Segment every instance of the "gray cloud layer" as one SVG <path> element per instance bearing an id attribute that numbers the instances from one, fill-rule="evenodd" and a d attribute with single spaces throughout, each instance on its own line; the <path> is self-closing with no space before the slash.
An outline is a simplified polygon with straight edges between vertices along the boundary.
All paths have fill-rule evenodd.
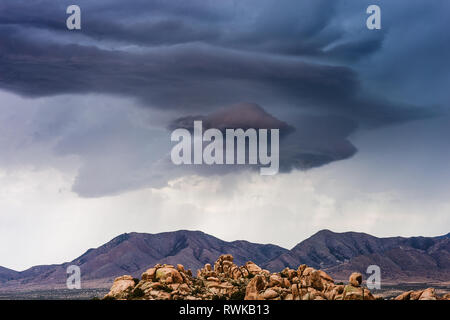
<path id="1" fill-rule="evenodd" d="M 24 3 L 9 2 L 3 14 L 0 32 L 2 38 L 0 66 L 0 86 L 26 95 L 39 96 L 72 93 L 95 92 L 126 95 L 141 99 L 143 104 L 158 108 L 203 110 L 244 101 L 255 101 L 266 105 L 291 106 L 353 117 L 372 124 L 382 124 L 419 118 L 428 113 L 422 110 L 392 102 L 363 92 L 358 75 L 350 67 L 319 64 L 277 55 L 261 54 L 268 45 L 277 48 L 276 53 L 286 53 L 285 46 L 292 45 L 310 46 L 311 41 L 317 47 L 303 50 L 290 48 L 288 51 L 320 57 L 336 52 L 338 57 L 371 52 L 365 48 L 373 37 L 366 31 L 367 37 L 336 45 L 331 49 L 324 50 L 343 35 L 322 39 L 324 30 L 333 22 L 335 4 L 320 1 L 288 2 L 281 7 L 267 0 L 247 30 L 239 31 L 233 23 L 249 25 L 242 15 L 232 16 L 237 11 L 229 9 L 219 14 L 219 8 L 194 2 L 183 5 L 158 1 L 138 1 L 134 6 L 119 0 L 95 5 L 90 2 L 80 3 L 87 15 L 82 35 L 90 38 L 90 45 L 57 41 L 48 37 L 36 37 L 29 26 L 57 34 L 63 32 L 64 24 L 57 24 L 57 8 L 44 5 L 42 11 L 19 10 Z M 99 47 L 99 33 L 102 40 L 126 41 L 137 46 L 144 45 L 147 51 L 139 53 L 120 48 L 112 50 Z M 181 26 L 173 31 L 170 26 L 172 20 L 184 23 L 194 19 L 205 25 L 197 31 Z M 143 40 L 159 36 L 172 46 L 161 47 L 159 42 L 146 43 L 133 36 L 133 32 L 141 32 Z M 201 34 L 215 29 L 222 34 L 213 41 Z M 152 20 L 158 20 L 165 32 L 152 32 Z M 314 14 L 308 19 L 301 19 L 292 13 L 305 11 Z M 134 14 L 138 9 L 142 12 L 132 19 L 125 13 Z M 97 13 L 94 20 L 89 15 L 94 9 Z M 378 49 L 380 45 L 370 43 L 368 47 Z M 140 16 L 144 22 L 140 24 L 135 22 Z M 172 39 L 174 33 L 185 33 Z M 66 38 L 71 37 L 66 30 Z"/>
<path id="2" fill-rule="evenodd" d="M 224 108 L 207 115 L 199 115 L 180 118 L 175 120 L 169 125 L 169 129 L 183 128 L 193 131 L 193 121 L 201 120 L 204 129 L 215 128 L 219 129 L 223 132 L 227 129 L 247 128 L 264 129 L 280 129 L 280 172 L 289 172 L 293 169 L 308 169 L 324 165 L 331 162 L 348 158 L 356 154 L 356 149 L 346 138 L 358 128 L 356 122 L 344 118 L 320 116 L 303 116 L 295 119 L 292 125 L 278 119 L 269 114 L 257 104 L 243 103 Z M 233 169 L 233 167 L 228 169 L 220 168 L 216 170 L 210 168 L 196 167 L 195 172 L 209 174 L 217 172 L 225 172 Z"/>
<path id="3" fill-rule="evenodd" d="M 383 11 L 383 30 L 376 32 L 365 29 L 365 8 L 372 2 L 324 1 L 226 1 L 222 2 L 198 0 L 184 1 L 140 0 L 76 1 L 82 8 L 82 31 L 70 32 L 65 29 L 65 9 L 73 1 L 39 1 L 4 0 L 0 5 L 0 88 L 28 97 L 41 97 L 93 93 L 132 98 L 151 115 L 157 111 L 166 115 L 161 127 L 177 124 L 176 119 L 187 121 L 204 114 L 212 127 L 224 121 L 238 121 L 236 125 L 250 127 L 260 120 L 255 113 L 245 119 L 232 119 L 236 111 L 217 112 L 221 107 L 249 101 L 262 105 L 273 121 L 286 120 L 294 130 L 282 138 L 282 171 L 289 171 L 293 168 L 307 169 L 350 157 L 357 151 L 347 138 L 360 127 L 379 127 L 437 115 L 441 109 L 428 107 L 431 103 L 439 107 L 449 97 L 441 90 L 435 95 L 439 99 L 415 99 L 410 97 L 424 96 L 409 88 L 412 83 L 426 91 L 445 87 L 449 75 L 434 68 L 434 75 L 440 83 L 419 76 L 426 73 L 427 66 L 446 65 L 450 46 L 437 31 L 446 24 L 440 18 L 448 5 L 446 1 L 437 1 L 427 7 L 424 18 L 429 27 L 416 30 L 417 37 L 426 39 L 427 46 L 415 52 L 408 50 L 407 65 L 399 57 L 403 45 L 411 49 L 414 38 L 404 45 L 401 32 L 403 23 L 423 22 L 419 16 L 421 1 L 400 1 L 398 5 L 388 1 L 379 1 Z M 73 189 L 83 196 L 98 196 L 149 185 L 163 185 L 168 178 L 190 173 L 190 170 L 168 169 L 164 159 L 164 146 L 152 144 L 152 165 L 140 144 L 124 149 L 113 144 L 114 128 L 123 125 L 119 116 L 111 119 L 107 131 L 91 128 L 86 132 L 82 123 L 75 124 L 87 135 L 65 134 L 41 126 L 39 139 L 49 139 L 62 134 L 54 150 L 56 154 L 76 154 L 84 160 Z M 56 114 L 57 128 L 77 117 L 76 107 L 69 112 L 48 111 Z M 400 95 L 384 85 L 392 79 L 405 88 Z M 391 57 L 397 57 L 391 72 L 375 61 L 389 62 Z M 102 118 L 105 110 L 93 108 L 91 118 Z M 106 159 L 103 147 L 105 140 L 110 143 Z M 415 75 L 412 79 L 401 77 L 406 73 Z M 167 172 L 164 177 L 153 172 Z M 86 139 L 92 142 L 86 150 Z M 116 151 L 121 155 L 113 161 Z M 117 169 L 121 174 L 111 175 Z"/>
<path id="4" fill-rule="evenodd" d="M 292 105 L 298 108 L 308 106 L 316 112 L 324 112 L 356 118 L 367 123 L 378 125 L 424 117 L 429 112 L 413 107 L 402 106 L 376 97 L 363 96 L 355 72 L 346 67 L 327 66 L 278 58 L 271 56 L 237 52 L 200 45 L 190 45 L 158 49 L 151 52 L 141 54 L 119 51 L 102 50 L 98 48 L 75 45 L 40 44 L 30 39 L 20 40 L 22 35 L 7 28 L 3 30 L 2 56 L 0 60 L 0 85 L 4 88 L 27 95 L 36 96 L 92 92 L 124 95 L 139 98 L 142 104 L 158 108 L 195 111 L 209 109 L 242 101 L 263 101 L 269 105 Z"/>

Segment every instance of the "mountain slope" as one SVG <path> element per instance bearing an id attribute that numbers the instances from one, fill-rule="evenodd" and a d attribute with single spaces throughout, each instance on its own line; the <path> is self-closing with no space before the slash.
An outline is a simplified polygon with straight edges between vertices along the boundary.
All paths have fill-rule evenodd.
<path id="1" fill-rule="evenodd" d="M 450 240 L 446 239 L 440 243 L 436 244 L 434 249 L 423 250 L 405 246 L 398 247 L 387 250 L 382 253 L 375 253 L 368 255 L 363 255 L 350 259 L 348 262 L 325 269 L 330 274 L 339 279 L 344 279 L 353 272 L 357 271 L 365 274 L 366 270 L 369 265 L 376 265 L 380 267 L 382 279 L 397 282 L 419 282 L 450 281 L 450 248 L 449 244 Z"/>
<path id="2" fill-rule="evenodd" d="M 324 268 L 336 265 L 344 262 L 356 256 L 371 254 L 375 252 L 382 252 L 391 247 L 399 246 L 401 238 L 379 238 L 363 233 L 350 232 L 342 233 L 337 233 L 327 230 L 321 230 L 309 238 L 303 241 L 298 244 L 288 252 L 267 263 L 265 266 L 270 269 L 280 269 L 288 266 L 293 267 L 300 264 L 306 264 L 315 268 Z"/>
<path id="3" fill-rule="evenodd" d="M 244 241 L 227 242 L 199 231 L 188 231 L 183 230 L 156 234 L 134 233 L 122 234 L 96 249 L 90 249 L 85 253 L 71 262 L 59 265 L 37 266 L 13 275 L 13 281 L 9 281 L 7 285 L 17 287 L 23 286 L 65 284 L 67 276 L 66 271 L 68 266 L 74 264 L 80 266 L 83 281 L 102 279 L 110 279 L 123 274 L 130 274 L 137 277 L 144 271 L 156 263 L 183 264 L 194 272 L 206 263 L 213 263 L 221 254 L 230 253 L 234 256 L 236 264 L 244 264 L 248 259 L 260 264 L 272 259 L 289 250 L 273 245 L 256 244 Z"/>
<path id="4" fill-rule="evenodd" d="M 0 266 L 0 283 L 6 281 L 10 280 L 17 276 L 19 273 L 19 272 L 6 268 Z"/>
<path id="5" fill-rule="evenodd" d="M 90 250 L 80 257 L 76 259 L 71 263 L 79 265 L 87 278 L 97 278 L 107 276 L 114 276 L 121 272 L 127 272 L 135 275 L 139 274 L 155 263 L 182 264 L 194 270 L 202 267 L 206 263 L 213 263 L 221 253 L 232 253 L 238 265 L 251 259 L 257 263 L 261 263 L 273 258 L 287 251 L 286 249 L 273 245 L 254 244 L 244 241 L 227 242 L 198 231 L 182 231 L 155 234 L 133 233 L 121 235 L 97 249 Z"/>
<path id="6" fill-rule="evenodd" d="M 413 280 L 422 281 L 436 280 L 441 281 L 450 280 L 450 250 L 449 246 L 450 238 L 448 234 L 440 237 L 417 237 L 405 238 L 401 237 L 379 238 L 363 233 L 350 232 L 342 233 L 337 233 L 327 230 L 322 230 L 294 247 L 292 250 L 266 263 L 264 267 L 270 270 L 288 267 L 294 268 L 300 264 L 306 264 L 316 268 L 324 269 L 334 277 L 340 279 L 346 279 L 351 272 L 359 271 L 364 274 L 369 265 L 377 265 L 381 267 L 382 278 L 397 281 L 409 281 Z"/>

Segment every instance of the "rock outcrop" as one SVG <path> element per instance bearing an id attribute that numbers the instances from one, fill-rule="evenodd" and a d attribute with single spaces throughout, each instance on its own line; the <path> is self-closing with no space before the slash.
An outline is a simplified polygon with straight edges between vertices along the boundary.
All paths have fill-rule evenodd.
<path id="1" fill-rule="evenodd" d="M 179 264 L 175 266 L 166 264 L 158 264 L 142 273 L 141 280 L 126 276 L 116 278 L 110 291 L 104 299 L 182 300 L 315 300 L 372 300 L 376 299 L 368 289 L 362 286 L 362 276 L 359 272 L 351 274 L 348 285 L 335 284 L 333 279 L 325 272 L 302 264 L 296 269 L 285 268 L 281 272 L 273 273 L 263 269 L 251 261 L 241 266 L 236 265 L 231 254 L 220 255 L 214 266 L 207 264 L 197 272 L 197 276 L 193 277 L 191 270 L 185 270 L 184 266 Z M 443 299 L 436 296 L 434 289 L 430 288 L 422 291 L 410 291 L 402 294 L 395 300 L 434 300 Z"/>
<path id="2" fill-rule="evenodd" d="M 128 298 L 130 294 L 133 290 L 136 284 L 132 276 L 127 275 L 123 275 L 125 276 L 117 277 L 114 281 L 113 285 L 110 290 L 110 292 L 105 296 L 105 300 L 110 298 L 115 299 L 121 299 Z"/>
<path id="3" fill-rule="evenodd" d="M 408 291 L 403 293 L 396 297 L 394 300 L 450 300 L 450 294 L 446 294 L 441 297 L 438 296 L 434 288 L 428 288 L 424 290 Z"/>

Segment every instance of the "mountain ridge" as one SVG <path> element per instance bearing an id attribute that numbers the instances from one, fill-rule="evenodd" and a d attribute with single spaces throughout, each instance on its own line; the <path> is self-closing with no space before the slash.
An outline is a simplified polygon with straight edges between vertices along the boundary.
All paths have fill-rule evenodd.
<path id="1" fill-rule="evenodd" d="M 380 266 L 383 278 L 400 281 L 407 281 L 413 278 L 422 281 L 434 280 L 445 281 L 450 280 L 450 248 L 448 244 L 450 240 L 450 234 L 436 237 L 394 237 L 378 238 L 365 233 L 353 232 L 335 233 L 329 230 L 321 230 L 309 238 L 301 242 L 289 251 L 266 263 L 264 267 L 268 269 L 281 269 L 285 267 L 293 267 L 300 264 L 306 264 L 315 268 L 321 268 L 336 278 L 345 279 L 348 273 L 356 271 L 365 273 L 368 265 L 376 265 Z"/>
<path id="2" fill-rule="evenodd" d="M 428 280 L 445 281 L 450 280 L 450 234 L 434 237 L 398 237 L 378 238 L 369 234 L 351 231 L 339 233 L 324 229 L 305 239 L 289 250 L 276 245 L 253 243 L 245 240 L 225 241 L 200 231 L 181 230 L 154 234 L 133 232 L 119 235 L 97 248 L 91 248 L 70 262 L 59 264 L 35 266 L 20 272 L 0 267 L 0 288 L 25 288 L 35 286 L 61 286 L 65 284 L 67 266 L 74 264 L 80 266 L 83 281 L 94 282 L 110 283 L 114 277 L 124 274 L 130 274 L 137 277 L 148 268 L 157 263 L 176 264 L 181 263 L 195 272 L 207 263 L 212 263 L 222 254 L 233 254 L 236 264 L 241 265 L 250 260 L 270 271 L 281 270 L 286 267 L 297 268 L 301 263 L 312 267 L 323 269 L 337 279 L 347 279 L 349 273 L 356 271 L 364 274 L 368 265 L 375 264 L 381 267 L 383 279 L 391 279 L 401 281 Z"/>
<path id="3" fill-rule="evenodd" d="M 18 275 L 19 272 L 14 270 L 10 269 L 0 266 L 0 282 L 3 281 L 8 281 L 8 280 L 13 278 Z"/>
<path id="4" fill-rule="evenodd" d="M 58 265 L 46 265 L 34 266 L 21 272 L 14 271 L 6 280 L 0 280 L 0 287 L 16 287 L 38 285 L 63 285 L 66 280 L 66 268 L 70 265 L 79 265 L 81 270 L 82 279 L 86 281 L 104 279 L 110 281 L 120 274 L 127 273 L 137 277 L 152 265 L 159 263 L 175 264 L 180 263 L 190 267 L 194 271 L 213 261 L 221 254 L 232 253 L 238 263 L 243 264 L 249 259 L 258 263 L 262 263 L 287 251 L 287 249 L 271 244 L 259 244 L 241 240 L 227 242 L 200 231 L 178 230 L 178 231 L 153 234 L 132 232 L 121 234 L 97 248 L 92 248 L 70 262 L 66 262 Z"/>

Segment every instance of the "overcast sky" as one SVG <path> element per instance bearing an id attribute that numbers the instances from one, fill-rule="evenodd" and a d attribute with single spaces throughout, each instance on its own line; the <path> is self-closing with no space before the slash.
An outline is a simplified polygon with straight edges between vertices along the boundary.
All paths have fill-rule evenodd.
<path id="1" fill-rule="evenodd" d="M 34 265 L 66 262 L 122 233 L 134 231 L 154 233 L 181 229 L 200 230 L 225 240 L 245 239 L 253 242 L 272 243 L 289 248 L 321 229 L 367 232 L 377 236 L 441 235 L 450 232 L 450 89 L 449 0 L 358 1 L 354 0 L 234 0 L 224 1 L 202 0 L 69 0 L 1 0 L 0 13 L 0 265 L 20 271 Z M 243 168 L 177 167 L 169 161 L 171 129 L 194 119 L 202 119 L 219 127 L 236 123 L 263 128 L 267 119 L 281 127 L 280 153 L 281 171 L 277 176 L 260 176 L 258 171 Z M 82 31 L 69 31 L 66 27 L 66 7 L 78 3 L 82 13 Z M 377 3 L 382 9 L 382 30 L 366 29 L 366 7 Z"/>

